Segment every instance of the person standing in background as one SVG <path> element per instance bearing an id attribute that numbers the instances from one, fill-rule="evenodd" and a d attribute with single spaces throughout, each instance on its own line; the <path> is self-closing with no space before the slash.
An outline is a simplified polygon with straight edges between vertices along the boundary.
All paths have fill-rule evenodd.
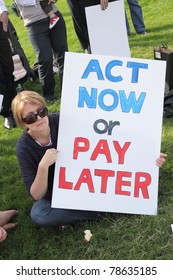
<path id="1" fill-rule="evenodd" d="M 11 104 L 12 100 L 15 96 L 17 94 L 15 86 L 13 73 L 14 69 L 14 64 L 13 64 L 11 47 L 10 46 L 7 35 L 8 23 L 8 13 L 7 9 L 3 0 L 0 0 L 0 92 L 4 97 L 3 96 L 2 108 L 0 113 L 4 118 L 5 119 L 4 124 L 5 128 L 10 129 L 14 128 L 16 126 L 12 113 L 11 108 Z"/>
<path id="2" fill-rule="evenodd" d="M 80 43 L 81 47 L 84 51 L 86 53 L 91 53 L 90 46 L 89 37 L 88 33 L 86 17 L 85 12 L 85 7 L 101 4 L 101 9 L 104 10 L 108 7 L 108 2 L 112 2 L 115 0 L 67 0 L 67 3 L 69 7 L 72 17 L 74 27 L 75 31 Z"/>
<path id="3" fill-rule="evenodd" d="M 63 73 L 64 67 L 64 62 L 65 52 L 68 51 L 67 39 L 66 28 L 64 19 L 62 15 L 56 6 L 52 2 L 52 11 L 59 19 L 52 29 L 49 28 L 50 22 L 49 16 L 45 13 L 41 7 L 39 0 L 15 0 L 18 7 L 28 33 L 28 37 L 37 57 L 39 79 L 42 86 L 42 93 L 48 104 L 49 103 L 53 103 L 55 98 L 54 92 L 55 88 L 55 80 L 53 70 L 53 57 L 58 66 L 59 70 L 60 85 L 62 86 Z"/>
<path id="4" fill-rule="evenodd" d="M 131 17 L 133 25 L 135 29 L 136 33 L 143 35 L 147 34 L 146 33 L 146 31 L 143 16 L 142 9 L 138 1 L 139 0 L 127 0 L 129 6 L 130 12 Z M 126 15 L 126 22 L 127 32 L 129 36 L 130 34 L 130 28 L 128 20 Z"/>

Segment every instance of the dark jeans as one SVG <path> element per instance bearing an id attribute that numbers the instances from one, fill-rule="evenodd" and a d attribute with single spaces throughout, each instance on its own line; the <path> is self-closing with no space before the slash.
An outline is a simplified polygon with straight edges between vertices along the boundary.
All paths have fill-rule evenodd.
<path id="1" fill-rule="evenodd" d="M 88 48 L 90 45 L 88 32 L 87 27 L 86 17 L 85 12 L 85 7 L 91 6 L 95 5 L 100 4 L 100 0 L 67 0 L 68 5 L 71 13 L 75 31 L 81 45 L 81 48 L 84 49 L 88 49 Z M 113 0 L 109 0 L 109 2 L 115 1 Z"/>
<path id="2" fill-rule="evenodd" d="M 145 26 L 143 16 L 142 9 L 140 5 L 139 4 L 138 0 L 127 0 L 129 6 L 131 17 L 133 24 L 134 27 L 136 32 L 138 33 L 143 32 L 145 32 Z M 130 33 L 130 27 L 126 16 L 127 31 L 129 35 Z"/>
<path id="3" fill-rule="evenodd" d="M 12 57 L 12 53 L 7 36 L 6 32 L 3 31 L 2 22 L 0 22 L 0 94 L 4 95 L 1 112 L 0 113 L 2 115 L 7 118 L 11 113 L 11 103 L 16 94 L 16 91 L 14 82 L 14 78 L 13 74 L 14 68 Z"/>
<path id="4" fill-rule="evenodd" d="M 56 12 L 60 19 L 57 24 L 51 29 L 49 29 L 49 21 L 50 21 L 49 17 L 45 19 L 37 21 L 38 22 L 33 23 L 27 27 L 28 35 L 30 41 L 36 54 L 38 62 L 39 68 L 38 67 L 39 78 L 42 86 L 43 96 L 49 99 L 54 99 L 54 94 L 55 82 L 53 70 L 53 54 L 59 68 L 60 83 L 62 84 L 64 64 L 64 60 L 65 52 L 68 51 L 67 40 L 66 29 L 65 22 L 60 12 Z"/>
<path id="5" fill-rule="evenodd" d="M 105 215 L 105 213 L 104 213 L 89 211 L 72 210 L 55 208 L 51 208 L 51 204 L 50 200 L 44 198 L 40 200 L 35 202 L 31 210 L 30 217 L 34 224 L 38 226 L 59 226 L 76 223 L 77 222 L 90 220 L 94 220 L 97 218 Z"/>

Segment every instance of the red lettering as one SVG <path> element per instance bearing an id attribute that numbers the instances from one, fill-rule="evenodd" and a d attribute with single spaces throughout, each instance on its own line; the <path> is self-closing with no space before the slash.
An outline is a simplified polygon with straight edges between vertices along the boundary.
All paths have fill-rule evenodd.
<path id="1" fill-rule="evenodd" d="M 124 190 L 123 187 L 132 187 L 132 181 L 131 183 L 132 177 L 132 172 L 124 171 L 119 171 L 115 172 L 114 170 L 96 169 L 94 171 L 94 176 L 99 176 L 101 179 L 101 183 L 99 189 L 97 189 L 97 192 L 103 193 L 107 193 L 107 189 L 108 181 L 110 177 L 115 177 L 115 194 L 118 195 L 130 196 L 132 195 L 134 189 L 134 197 L 139 199 L 140 191 L 144 199 L 149 199 L 149 193 L 148 188 L 151 183 L 152 178 L 150 174 L 149 173 L 141 172 L 136 172 L 134 175 L 135 179 L 134 180 L 134 186 L 133 191 L 131 188 L 127 190 Z M 59 177 L 58 188 L 70 190 L 74 190 L 79 191 L 82 186 L 82 184 L 86 184 L 90 193 L 95 193 L 94 184 L 94 183 L 90 169 L 83 169 L 76 183 L 67 181 L 66 178 L 66 168 L 64 167 L 60 167 L 59 173 Z"/>
<path id="2" fill-rule="evenodd" d="M 126 177 L 131 178 L 132 173 L 131 172 L 119 171 L 117 173 L 116 185 L 115 190 L 115 194 L 122 195 L 130 196 L 130 192 L 128 191 L 124 191 L 122 190 L 122 186 L 131 186 L 131 182 L 129 181 L 123 181 L 123 177 Z"/>
<path id="3" fill-rule="evenodd" d="M 76 139 L 75 137 L 74 143 L 73 158 L 73 159 L 77 159 L 78 157 L 78 153 L 81 152 L 85 152 L 89 150 L 90 146 L 89 140 L 86 138 L 81 137 L 77 137 Z"/>
<path id="4" fill-rule="evenodd" d="M 91 156 L 90 160 L 96 160 L 97 156 L 100 154 L 104 154 L 107 159 L 107 162 L 110 162 L 108 163 L 112 162 L 111 156 L 109 148 L 107 141 L 108 140 L 100 140 L 96 146 Z"/>
<path id="5" fill-rule="evenodd" d="M 107 185 L 108 177 L 113 177 L 115 176 L 115 172 L 111 170 L 104 170 L 96 169 L 95 171 L 95 175 L 98 176 L 102 177 L 101 178 L 101 193 L 106 193 L 107 189 Z"/>
<path id="6" fill-rule="evenodd" d="M 91 173 L 89 169 L 83 169 L 79 178 L 74 188 L 74 190 L 79 190 L 82 184 L 82 183 L 86 183 L 88 186 L 89 192 L 94 192 L 94 188 L 92 178 Z"/>
<path id="7" fill-rule="evenodd" d="M 70 182 L 66 182 L 66 168 L 62 167 L 60 167 L 59 176 L 59 181 L 58 188 L 68 189 L 72 189 L 73 188 L 73 184 Z"/>
<path id="8" fill-rule="evenodd" d="M 113 144 L 116 151 L 118 155 L 118 164 L 124 164 L 124 160 L 125 154 L 131 143 L 132 142 L 126 142 L 122 148 L 121 147 L 119 143 L 120 142 L 114 141 L 113 140 Z"/>
<path id="9" fill-rule="evenodd" d="M 146 199 L 150 199 L 149 198 L 148 188 L 151 182 L 151 175 L 147 173 L 141 172 L 137 172 L 135 177 L 134 192 L 134 197 L 139 197 L 139 190 L 141 189 L 143 197 Z M 141 178 L 143 178 L 143 181 L 141 181 Z"/>

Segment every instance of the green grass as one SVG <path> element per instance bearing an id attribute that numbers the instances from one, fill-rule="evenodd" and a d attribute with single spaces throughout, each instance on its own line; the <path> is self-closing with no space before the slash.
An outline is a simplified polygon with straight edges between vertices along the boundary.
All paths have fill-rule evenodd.
<path id="1" fill-rule="evenodd" d="M 58 259 L 79 259 L 77 260 L 86 259 L 117 259 L 121 260 L 128 259 L 146 260 L 151 259 L 160 260 L 173 259 L 173 237 L 170 226 L 173 221 L 173 163 L 172 143 L 173 133 L 173 118 L 164 119 L 163 123 L 162 144 L 162 151 L 168 154 L 167 162 L 160 170 L 159 195 L 158 204 L 158 215 L 154 216 L 115 214 L 109 214 L 104 218 L 95 222 L 87 222 L 69 226 L 64 231 L 57 228 L 37 228 L 30 222 L 29 213 L 32 202 L 25 189 L 16 157 L 15 146 L 22 131 L 19 127 L 11 131 L 7 131 L 3 126 L 4 119 L 0 116 L 0 192 L 1 210 L 15 208 L 19 210 L 19 214 L 17 218 L 18 224 L 16 230 L 9 230 L 9 235 L 6 241 L 0 244 L 0 259 L 8 260 L 41 259 L 49 260 Z M 140 0 L 147 29 L 147 35 L 142 37 L 136 34 L 132 25 L 127 6 L 127 13 L 131 28 L 131 34 L 129 41 L 132 57 L 141 58 L 153 59 L 153 48 L 164 42 L 168 44 L 169 48 L 173 49 L 173 33 L 172 0 Z M 23 22 L 13 14 L 10 7 L 12 0 L 5 0 L 10 12 L 10 17 L 16 29 L 21 44 L 31 65 L 35 62 L 35 56 L 27 37 L 26 30 L 23 26 Z M 69 51 L 81 52 L 80 45 L 74 31 L 70 14 L 65 0 L 58 0 L 58 5 L 65 18 L 67 29 L 69 47 Z M 58 77 L 56 77 L 56 94 L 57 100 L 55 104 L 49 106 L 49 111 L 54 111 L 59 110 L 60 100 L 60 93 Z M 35 90 L 41 92 L 39 81 L 28 81 L 25 85 L 28 89 Z M 86 244 L 83 243 L 85 229 L 90 229 L 93 235 L 90 243 Z"/>

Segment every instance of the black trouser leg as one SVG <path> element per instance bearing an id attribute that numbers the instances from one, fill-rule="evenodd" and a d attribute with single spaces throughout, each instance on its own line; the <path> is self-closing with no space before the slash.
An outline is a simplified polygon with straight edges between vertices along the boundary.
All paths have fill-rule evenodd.
<path id="1" fill-rule="evenodd" d="M 4 95 L 2 106 L 1 113 L 4 117 L 8 117 L 11 113 L 10 108 L 11 110 L 11 103 L 16 94 L 16 91 L 14 82 L 14 78 L 13 74 L 14 68 L 11 49 L 8 41 L 7 34 L 3 31 L 2 24 L 0 21 L 0 76 L 0 94 Z"/>

